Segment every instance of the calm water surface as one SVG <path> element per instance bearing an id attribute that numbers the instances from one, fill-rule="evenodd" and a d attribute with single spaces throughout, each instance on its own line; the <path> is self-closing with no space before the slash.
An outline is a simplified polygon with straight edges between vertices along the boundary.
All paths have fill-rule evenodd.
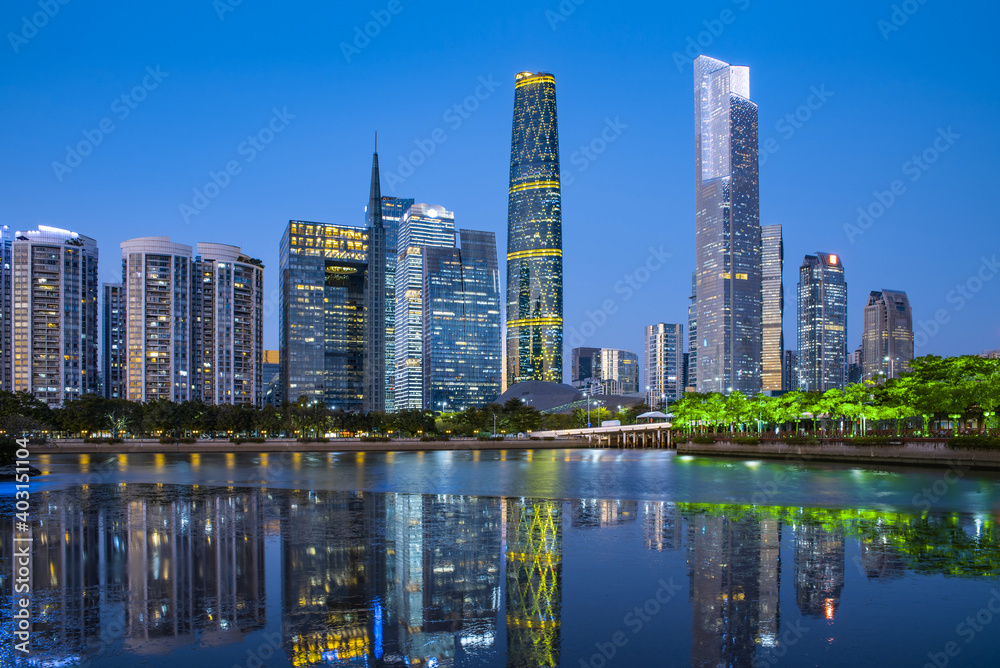
<path id="1" fill-rule="evenodd" d="M 1000 666 L 1000 535 L 1000 476 L 960 470 L 875 469 L 830 465 L 679 457 L 668 451 L 515 451 L 364 454 L 39 456 L 34 461 L 47 475 L 32 487 L 33 655 L 18 659 L 11 648 L 12 485 L 0 482 L 0 589 L 6 602 L 0 625 L 0 665 L 144 667 L 379 666 L 571 667 L 638 666 Z"/>

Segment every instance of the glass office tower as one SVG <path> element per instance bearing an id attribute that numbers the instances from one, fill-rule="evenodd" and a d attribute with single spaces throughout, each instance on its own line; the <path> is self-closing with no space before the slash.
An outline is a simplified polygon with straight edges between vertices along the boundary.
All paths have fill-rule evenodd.
<path id="1" fill-rule="evenodd" d="M 126 397 L 126 358 L 125 344 L 126 322 L 126 297 L 123 283 L 102 283 L 103 301 L 101 342 L 102 340 L 103 394 L 107 399 L 121 399 Z"/>
<path id="2" fill-rule="evenodd" d="M 761 236 L 758 200 L 758 108 L 750 99 L 749 67 L 738 67 L 701 55 L 695 62 L 694 88 L 696 160 L 697 347 L 696 351 L 698 391 L 727 393 L 737 390 L 751 396 L 761 390 L 762 309 L 761 304 Z"/>
<path id="3" fill-rule="evenodd" d="M 782 274 L 783 268 L 783 242 L 781 225 L 762 226 L 762 315 L 763 319 L 762 330 L 763 347 L 762 352 L 763 382 L 762 390 L 767 391 L 780 391 L 784 389 L 783 382 L 784 343 L 783 336 L 783 322 L 784 300 Z"/>
<path id="4" fill-rule="evenodd" d="M 562 383 L 563 309 L 563 275 L 560 176 L 555 81 L 552 74 L 523 72 L 516 76 L 509 190 L 507 262 L 506 382 L 508 386 L 531 380 Z"/>
<path id="5" fill-rule="evenodd" d="M 425 409 L 452 412 L 488 405 L 498 398 L 501 388 L 502 363 L 499 277 L 495 236 L 492 232 L 459 230 L 459 248 L 425 247 L 423 251 L 423 405 Z"/>
<path id="6" fill-rule="evenodd" d="M 415 203 L 415 199 L 384 196 L 380 199 L 382 203 L 382 220 L 385 231 L 386 247 L 385 281 L 386 285 L 385 356 L 385 412 L 395 412 L 395 281 L 398 251 L 399 226 L 403 214 Z"/>
<path id="7" fill-rule="evenodd" d="M 367 209 L 368 256 L 365 289 L 365 351 L 363 359 L 364 388 L 362 408 L 365 413 L 385 411 L 386 379 L 386 340 L 387 292 L 386 269 L 387 238 L 383 222 L 378 155 L 376 150 L 373 156 L 369 202 Z"/>
<path id="8" fill-rule="evenodd" d="M 282 238 L 279 253 L 281 307 L 279 313 L 280 369 L 283 403 L 293 402 L 304 396 L 311 401 L 324 401 L 329 408 L 358 412 L 363 409 L 365 337 L 365 297 L 368 251 L 368 231 L 362 228 L 301 221 L 290 221 Z"/>
<path id="9" fill-rule="evenodd" d="M 846 366 L 847 287 L 842 263 L 837 255 L 824 253 L 806 256 L 800 268 L 797 299 L 799 390 L 807 392 L 814 391 L 824 392 L 829 389 L 845 387 Z"/>
<path id="10" fill-rule="evenodd" d="M 647 405 L 654 407 L 678 401 L 685 391 L 684 378 L 683 325 L 660 323 L 646 326 L 644 339 L 645 365 L 645 381 L 647 389 Z"/>
<path id="11" fill-rule="evenodd" d="M 862 380 L 875 380 L 896 378 L 909 369 L 909 363 L 914 357 L 914 338 L 911 307 L 905 291 L 884 290 L 871 292 L 865 309 L 862 360 Z"/>
<path id="12" fill-rule="evenodd" d="M 428 247 L 455 249 L 454 213 L 441 206 L 418 203 L 410 207 L 401 220 L 398 247 L 395 294 L 395 407 L 397 411 L 424 408 L 423 367 L 424 340 L 423 321 L 424 297 L 423 293 L 424 261 L 423 250 Z"/>

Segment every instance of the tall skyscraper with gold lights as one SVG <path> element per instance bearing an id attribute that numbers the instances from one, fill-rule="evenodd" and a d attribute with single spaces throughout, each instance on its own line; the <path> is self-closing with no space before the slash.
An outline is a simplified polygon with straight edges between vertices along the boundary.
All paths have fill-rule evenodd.
<path id="1" fill-rule="evenodd" d="M 763 377 L 762 390 L 767 391 L 779 391 L 786 389 L 783 385 L 784 350 L 783 327 L 784 298 L 782 273 L 783 269 L 783 241 L 781 225 L 762 226 L 762 369 Z"/>
<path id="2" fill-rule="evenodd" d="M 516 75 L 514 114 L 511 147 L 508 222 L 506 362 L 506 386 L 531 380 L 562 383 L 563 311 L 563 278 L 560 175 L 555 83 L 554 76 L 547 73 L 522 72 Z"/>

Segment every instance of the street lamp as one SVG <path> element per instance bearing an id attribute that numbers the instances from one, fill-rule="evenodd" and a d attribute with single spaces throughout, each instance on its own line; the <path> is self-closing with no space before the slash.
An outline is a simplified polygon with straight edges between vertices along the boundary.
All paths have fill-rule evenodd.
<path id="1" fill-rule="evenodd" d="M 590 409 L 591 400 L 588 396 L 587 405 L 587 428 L 591 428 Z"/>

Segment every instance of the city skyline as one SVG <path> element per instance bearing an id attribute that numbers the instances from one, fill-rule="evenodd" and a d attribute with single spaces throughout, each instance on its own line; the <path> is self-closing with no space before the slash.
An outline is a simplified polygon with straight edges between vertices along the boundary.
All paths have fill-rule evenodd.
<path id="1" fill-rule="evenodd" d="M 139 218 L 143 234 L 163 234 L 181 242 L 237 240 L 265 264 L 265 308 L 276 309 L 277 238 L 289 218 L 357 224 L 368 179 L 357 159 L 369 153 L 373 130 L 382 134 L 383 194 L 449 203 L 474 228 L 495 231 L 503 244 L 505 198 L 496 191 L 507 165 L 513 74 L 532 65 L 554 73 L 560 82 L 560 121 L 564 182 L 566 232 L 566 327 L 580 326 L 610 298 L 619 310 L 585 345 L 638 349 L 646 320 L 681 321 L 687 302 L 684 275 L 691 271 L 690 61 L 674 61 L 717 15 L 703 7 L 671 9 L 676 26 L 644 29 L 663 38 L 653 46 L 640 43 L 602 65 L 596 58 L 569 59 L 567 43 L 598 31 L 578 14 L 552 25 L 542 12 L 514 5 L 528 32 L 506 43 L 525 47 L 506 55 L 487 48 L 482 63 L 457 66 L 438 81 L 433 104 L 401 114 L 398 109 L 337 110 L 338 121 L 364 127 L 357 137 L 331 134 L 328 112 L 317 113 L 328 92 L 311 82 L 330 69 L 347 91 L 378 71 L 391 86 L 433 70 L 440 57 L 421 47 L 400 71 L 387 71 L 400 33 L 431 20 L 429 11 L 410 7 L 350 64 L 337 50 L 301 76 L 255 94 L 242 74 L 231 85 L 252 104 L 237 106 L 214 94 L 198 100 L 209 113 L 189 131 L 179 132 L 171 116 L 194 102 L 194 87 L 213 80 L 182 53 L 168 60 L 157 49 L 137 47 L 70 107 L 30 122 L 37 76 L 52 67 L 45 53 L 79 43 L 56 21 L 11 57 L 10 81 L 15 87 L 7 128 L 12 154 L 5 180 L 22 196 L 5 201 L 1 222 L 16 230 L 48 224 L 93 236 L 104 249 L 116 247 Z M 867 293 L 887 284 L 907 291 L 913 305 L 917 355 L 975 353 L 1000 344 L 998 323 L 974 316 L 989 309 L 957 308 L 958 299 L 988 306 L 997 288 L 995 283 L 967 286 L 983 265 L 981 249 L 940 233 L 940 220 L 961 220 L 989 235 L 979 194 L 960 202 L 949 196 L 962 183 L 975 182 L 995 140 L 984 124 L 996 94 L 973 85 L 983 65 L 953 53 L 932 61 L 917 47 L 954 17 L 929 7 L 886 40 L 876 26 L 880 13 L 856 2 L 810 39 L 788 33 L 780 49 L 765 43 L 786 25 L 770 7 L 734 8 L 737 20 L 699 52 L 753 68 L 755 101 L 760 105 L 761 224 L 784 224 L 786 252 L 793 258 L 818 247 L 839 253 L 853 270 L 849 322 L 861 323 Z M 634 224 L 634 244 L 596 244 L 612 225 L 604 214 L 637 189 L 663 189 L 665 222 Z M 220 23 L 211 11 L 203 28 L 221 41 L 206 54 L 210 62 L 229 62 L 235 24 L 252 30 L 264 18 L 254 8 L 242 7 Z M 614 290 L 618 279 L 640 267 L 647 240 L 665 244 L 674 257 L 628 300 Z M 177 212 L 230 157 L 240 160 L 243 172 L 188 223 Z M 51 168 L 107 115 L 117 128 L 78 166 L 58 179 Z M 270 124 L 282 127 L 285 104 L 293 119 L 250 164 L 236 150 L 245 135 Z M 124 120 L 107 103 L 144 81 L 158 87 Z M 656 66 L 663 89 L 638 97 L 637 76 L 625 66 L 645 58 Z M 818 55 L 839 29 L 857 38 L 859 48 L 826 64 Z M 902 169 L 917 154 L 948 147 L 916 181 Z M 858 223 L 858 207 L 879 213 L 876 191 L 894 204 L 851 237 L 843 226 Z M 56 83 L 65 87 L 105 56 L 101 51 L 72 64 Z M 880 250 L 903 224 L 913 231 L 890 258 Z M 276 317 L 265 322 L 265 348 L 277 349 Z M 889 127 L 864 126 L 872 111 L 897 120 Z M 166 150 L 151 129 L 161 124 L 176 151 Z M 932 276 L 911 268 L 929 260 L 943 264 Z M 116 281 L 116 269 L 104 261 L 100 281 Z M 159 82 L 145 71 L 159 60 L 165 77 Z M 551 45 L 529 46 L 530 35 L 551 37 Z M 95 9 L 109 27 L 126 20 Z M 284 50 L 275 56 L 279 71 L 294 56 Z M 848 332 L 850 350 L 860 343 L 860 326 Z M 434 151 L 411 161 L 418 141 Z M 889 187 L 898 176 L 908 190 L 895 196 Z M 215 124 L 223 115 L 233 119 L 239 132 Z M 644 297 L 655 294 L 661 303 L 650 313 Z M 783 278 L 792 286 L 796 267 L 790 261 Z M 489 26 L 490 34 L 509 36 L 509 27 Z M 794 341 L 794 327 L 786 317 L 785 341 Z M 440 126 L 447 140 L 434 143 L 430 134 Z M 139 147 L 156 159 L 134 161 Z M 934 315 L 943 309 L 948 322 L 938 324 Z M 349 43 L 352 24 L 344 27 L 342 40 Z M 468 176 L 470 164 L 483 166 Z"/>

